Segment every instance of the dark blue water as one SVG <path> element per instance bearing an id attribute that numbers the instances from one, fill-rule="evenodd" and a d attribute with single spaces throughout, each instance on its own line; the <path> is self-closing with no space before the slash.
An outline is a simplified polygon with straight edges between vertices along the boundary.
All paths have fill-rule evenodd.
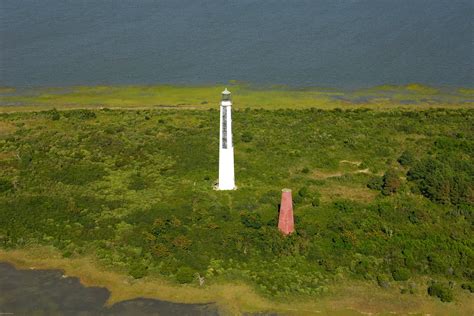
<path id="1" fill-rule="evenodd" d="M 1 41 L 0 85 L 21 86 L 172 83 L 177 84 L 212 84 L 238 80 L 260 84 L 285 84 L 295 86 L 364 87 L 382 84 L 402 84 L 418 82 L 427 84 L 473 86 L 474 60 L 473 41 L 474 1 L 452 0 L 147 0 L 0 0 Z"/>

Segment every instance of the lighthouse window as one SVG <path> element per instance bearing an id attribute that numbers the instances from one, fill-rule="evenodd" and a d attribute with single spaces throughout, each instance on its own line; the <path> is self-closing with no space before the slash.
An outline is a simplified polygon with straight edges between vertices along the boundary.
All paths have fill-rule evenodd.
<path id="1" fill-rule="evenodd" d="M 230 94 L 222 94 L 222 100 L 225 101 L 230 101 Z"/>
<path id="2" fill-rule="evenodd" d="M 222 147 L 223 149 L 227 149 L 227 110 L 224 106 L 222 113 Z"/>

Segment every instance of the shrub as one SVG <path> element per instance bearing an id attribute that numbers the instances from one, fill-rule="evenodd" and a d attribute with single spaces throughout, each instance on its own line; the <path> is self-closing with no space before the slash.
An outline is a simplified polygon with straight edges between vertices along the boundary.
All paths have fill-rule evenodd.
<path id="1" fill-rule="evenodd" d="M 416 183 L 417 187 L 424 196 L 437 203 L 443 204 L 447 204 L 451 203 L 455 205 L 468 204 L 472 202 L 472 194 L 471 187 L 472 177 L 471 175 L 473 167 L 472 163 L 468 161 L 458 161 L 454 159 L 450 159 L 446 158 L 442 160 L 431 158 L 427 158 L 415 164 L 407 173 L 407 179 Z"/>
<path id="2" fill-rule="evenodd" d="M 292 200 L 293 204 L 299 204 L 303 202 L 303 197 L 300 195 L 298 194 L 294 196 Z"/>
<path id="3" fill-rule="evenodd" d="M 143 190 L 147 188 L 147 182 L 144 178 L 143 176 L 142 176 L 138 173 L 134 174 L 133 173 L 130 177 L 130 182 L 128 186 L 129 189 L 137 191 L 139 190 Z"/>
<path id="4" fill-rule="evenodd" d="M 383 195 L 390 195 L 396 192 L 399 188 L 401 184 L 401 183 L 396 171 L 392 169 L 389 169 L 384 175 L 382 179 L 383 183 L 382 187 L 382 191 L 381 191 Z"/>
<path id="5" fill-rule="evenodd" d="M 247 227 L 257 229 L 261 228 L 263 224 L 262 223 L 260 214 L 253 212 L 249 212 L 245 211 L 240 214 L 242 224 L 243 224 Z"/>
<path id="6" fill-rule="evenodd" d="M 244 142 L 248 142 L 247 143 L 252 141 L 253 139 L 253 135 L 249 132 L 243 132 L 241 136 L 241 140 Z"/>
<path id="7" fill-rule="evenodd" d="M 367 184 L 367 187 L 373 190 L 381 190 L 383 185 L 383 181 L 382 177 L 375 176 L 375 177 L 370 178 Z"/>
<path id="8" fill-rule="evenodd" d="M 163 244 L 157 244 L 153 246 L 151 250 L 153 255 L 154 255 L 159 258 L 166 257 L 170 254 L 170 250 Z"/>
<path id="9" fill-rule="evenodd" d="M 187 237 L 183 235 L 180 235 L 173 239 L 172 243 L 176 248 L 183 249 L 188 249 L 192 243 L 192 241 Z"/>
<path id="10" fill-rule="evenodd" d="M 438 253 L 430 253 L 427 257 L 427 259 L 430 270 L 436 273 L 444 273 L 449 269 L 450 265 L 448 260 L 450 259 Z"/>
<path id="11" fill-rule="evenodd" d="M 186 267 L 180 267 L 177 272 L 176 275 L 176 279 L 179 283 L 183 284 L 186 283 L 192 283 L 195 277 L 195 272 L 192 268 Z"/>
<path id="12" fill-rule="evenodd" d="M 404 151 L 401 155 L 397 160 L 402 166 L 408 166 L 412 165 L 415 161 L 415 157 L 412 152 L 408 151 Z"/>
<path id="13" fill-rule="evenodd" d="M 377 275 L 377 283 L 380 287 L 384 288 L 388 288 L 390 285 L 388 277 L 385 275 Z"/>
<path id="14" fill-rule="evenodd" d="M 57 170 L 53 172 L 52 177 L 54 180 L 62 182 L 68 184 L 83 185 L 94 181 L 102 179 L 107 173 L 100 165 L 88 163 L 84 163 L 80 164 L 71 164 Z"/>
<path id="15" fill-rule="evenodd" d="M 60 114 L 57 110 L 57 109 L 53 108 L 55 109 L 53 109 L 49 111 L 47 111 L 48 114 L 51 119 L 51 120 L 55 121 L 60 119 Z"/>
<path id="16" fill-rule="evenodd" d="M 0 192 L 4 192 L 11 191 L 14 187 L 11 181 L 10 181 L 6 179 L 0 178 Z"/>
<path id="17" fill-rule="evenodd" d="M 142 278 L 148 274 L 148 268 L 142 264 L 138 263 L 134 263 L 130 268 L 129 273 L 133 278 L 138 279 Z"/>
<path id="18" fill-rule="evenodd" d="M 392 276 L 395 281 L 405 281 L 409 279 L 410 277 L 410 272 L 408 269 L 401 267 L 398 268 L 393 270 L 392 272 Z"/>
<path id="19" fill-rule="evenodd" d="M 67 258 L 71 257 L 73 255 L 72 251 L 68 250 L 67 250 L 62 253 L 62 257 Z"/>
<path id="20" fill-rule="evenodd" d="M 311 202 L 311 205 L 314 207 L 316 207 L 320 205 L 320 199 L 319 195 L 315 196 L 314 196 Z"/>
<path id="21" fill-rule="evenodd" d="M 299 195 L 303 198 L 307 196 L 308 192 L 308 188 L 307 187 L 303 187 L 298 191 L 298 195 Z"/>
<path id="22" fill-rule="evenodd" d="M 452 291 L 448 286 L 438 283 L 434 283 L 430 286 L 429 286 L 427 290 L 429 295 L 438 297 L 442 302 L 451 302 L 453 299 L 453 295 Z"/>
<path id="23" fill-rule="evenodd" d="M 469 282 L 471 283 L 463 283 L 461 286 L 461 288 L 467 290 L 472 293 L 474 292 L 474 282 Z"/>
<path id="24" fill-rule="evenodd" d="M 80 109 L 78 110 L 73 110 L 64 112 L 64 116 L 68 117 L 69 118 L 76 118 L 81 120 L 94 119 L 96 118 L 96 114 L 93 111 L 85 109 Z"/>
<path id="25" fill-rule="evenodd" d="M 355 210 L 355 205 L 352 201 L 348 200 L 337 200 L 333 202 L 334 207 L 338 210 L 342 212 L 351 212 Z"/>

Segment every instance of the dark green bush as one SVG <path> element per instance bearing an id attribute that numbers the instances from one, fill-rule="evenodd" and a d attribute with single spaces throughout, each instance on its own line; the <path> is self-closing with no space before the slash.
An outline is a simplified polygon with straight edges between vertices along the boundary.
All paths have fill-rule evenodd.
<path id="1" fill-rule="evenodd" d="M 316 207 L 320 205 L 320 199 L 319 195 L 317 195 L 313 197 L 311 201 L 311 205 L 314 207 Z"/>
<path id="2" fill-rule="evenodd" d="M 446 285 L 439 283 L 436 282 L 429 286 L 427 290 L 429 295 L 438 297 L 442 302 L 451 302 L 453 299 L 453 294 L 451 289 Z"/>
<path id="3" fill-rule="evenodd" d="M 342 212 L 350 212 L 354 211 L 356 207 L 355 206 L 354 202 L 353 202 L 349 200 L 337 200 L 333 202 L 333 204 L 337 210 L 341 211 Z"/>
<path id="4" fill-rule="evenodd" d="M 69 250 L 67 250 L 62 253 L 62 257 L 67 258 L 71 257 L 73 254 L 73 252 Z"/>
<path id="5" fill-rule="evenodd" d="M 402 166 L 408 166 L 412 165 L 415 161 L 416 160 L 414 154 L 410 151 L 404 151 L 401 155 L 397 160 Z"/>
<path id="6" fill-rule="evenodd" d="M 247 131 L 242 133 L 241 138 L 242 141 L 247 143 L 252 141 L 253 139 L 253 135 L 249 132 Z"/>
<path id="7" fill-rule="evenodd" d="M 11 181 L 7 179 L 1 178 L 0 179 L 0 192 L 5 192 L 10 191 L 14 189 L 14 187 Z"/>
<path id="8" fill-rule="evenodd" d="M 50 116 L 51 120 L 55 121 L 60 119 L 60 115 L 59 111 L 56 110 L 58 109 L 53 108 L 55 109 L 53 109 L 49 111 L 47 111 L 48 115 Z"/>
<path id="9" fill-rule="evenodd" d="M 390 285 L 389 278 L 385 275 L 377 275 L 377 283 L 380 287 L 384 288 L 388 288 Z"/>
<path id="10" fill-rule="evenodd" d="M 261 228 L 263 224 L 259 213 L 253 212 L 244 211 L 240 213 L 241 222 L 247 227 L 257 229 Z"/>
<path id="11" fill-rule="evenodd" d="M 421 193 L 434 202 L 445 204 L 451 203 L 455 205 L 468 204 L 472 203 L 472 189 L 474 164 L 470 160 L 465 161 L 448 158 L 441 160 L 433 158 L 425 158 L 413 166 L 407 174 L 407 179 L 416 183 Z"/>
<path id="12" fill-rule="evenodd" d="M 138 263 L 134 263 L 130 268 L 129 273 L 133 278 L 138 279 L 142 278 L 148 274 L 148 268 L 142 264 Z"/>
<path id="13" fill-rule="evenodd" d="M 396 171 L 392 169 L 391 169 L 386 172 L 382 178 L 383 183 L 382 185 L 382 189 L 381 191 L 383 195 L 390 195 L 396 192 L 399 188 L 401 184 L 400 178 L 399 177 Z"/>
<path id="14" fill-rule="evenodd" d="M 128 186 L 129 189 L 134 190 L 143 190 L 147 188 L 148 184 L 145 178 L 141 174 L 137 173 L 130 175 L 130 182 Z"/>
<path id="15" fill-rule="evenodd" d="M 474 282 L 470 282 L 468 283 L 463 283 L 461 286 L 461 288 L 467 290 L 471 293 L 473 293 L 474 291 Z"/>
<path id="16" fill-rule="evenodd" d="M 95 119 L 96 117 L 96 113 L 90 110 L 84 109 L 80 109 L 76 110 L 64 111 L 64 116 L 68 118 L 76 118 L 82 120 Z"/>
<path id="17" fill-rule="evenodd" d="M 409 279 L 410 277 L 410 272 L 408 269 L 401 267 L 394 269 L 391 273 L 394 280 L 397 281 L 405 281 Z"/>
<path id="18" fill-rule="evenodd" d="M 427 259 L 430 270 L 436 273 L 446 273 L 450 267 L 449 261 L 448 261 L 446 257 L 438 253 L 430 253 L 427 257 Z"/>
<path id="19" fill-rule="evenodd" d="M 188 267 L 180 267 L 177 272 L 176 275 L 176 280 L 180 283 L 182 284 L 187 283 L 191 283 L 195 279 L 195 275 L 196 273 L 192 268 Z"/>
<path id="20" fill-rule="evenodd" d="M 107 173 L 104 168 L 97 164 L 87 163 L 79 163 L 75 164 L 69 164 L 52 172 L 52 177 L 54 180 L 62 182 L 68 184 L 83 185 L 88 183 L 102 179 Z"/>
<path id="21" fill-rule="evenodd" d="M 373 190 L 381 190 L 384 182 L 383 183 L 383 178 L 378 176 L 375 176 L 370 178 L 367 184 L 367 187 Z"/>
<path id="22" fill-rule="evenodd" d="M 295 204 L 300 204 L 302 203 L 304 199 L 301 195 L 297 194 L 294 197 L 293 195 L 292 202 Z"/>
<path id="23" fill-rule="evenodd" d="M 301 187 L 303 188 L 299 189 L 298 194 L 300 196 L 303 198 L 305 198 L 308 194 L 308 188 L 306 187 Z"/>

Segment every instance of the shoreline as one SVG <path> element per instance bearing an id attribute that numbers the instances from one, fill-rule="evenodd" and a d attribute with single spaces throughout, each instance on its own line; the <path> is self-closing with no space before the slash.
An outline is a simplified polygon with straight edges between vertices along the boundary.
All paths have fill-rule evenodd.
<path id="1" fill-rule="evenodd" d="M 175 303 L 156 299 L 140 298 L 126 300 L 107 305 L 106 302 L 110 295 L 110 291 L 104 287 L 85 287 L 78 278 L 64 275 L 62 270 L 52 269 L 18 269 L 13 265 L 7 262 L 0 262 L 0 287 L 2 291 L 0 308 L 4 312 L 24 315 L 32 313 L 45 314 L 57 313 L 63 315 L 77 314 L 98 315 L 153 315 L 157 313 L 168 315 L 181 314 L 218 316 L 216 306 L 212 304 L 189 304 Z M 25 287 L 29 290 L 24 291 Z"/>
<path id="2" fill-rule="evenodd" d="M 51 248 L 43 247 L 18 250 L 8 250 L 0 249 L 0 261 L 8 262 L 18 269 L 43 270 L 48 269 L 61 270 L 67 276 L 77 277 L 85 287 L 97 286 L 107 288 L 110 292 L 110 296 L 106 303 L 106 307 L 121 301 L 137 298 L 146 298 L 163 300 L 175 303 L 196 304 L 204 304 L 215 303 L 222 312 L 233 314 L 236 310 L 234 304 L 227 304 L 232 301 L 245 306 L 244 301 L 240 301 L 239 296 L 247 292 L 246 299 L 256 295 L 247 285 L 239 284 L 230 285 L 234 290 L 226 295 L 217 295 L 224 290 L 228 290 L 229 285 L 212 285 L 202 289 L 192 286 L 176 285 L 156 277 L 146 277 L 142 279 L 135 279 L 126 275 L 100 267 L 92 257 L 73 258 L 71 259 L 63 258 Z M 262 306 L 270 306 L 270 302 L 258 299 L 252 302 Z"/>
<path id="3" fill-rule="evenodd" d="M 38 247 L 13 250 L 0 249 L 0 261 L 10 263 L 17 269 L 44 270 L 61 270 L 66 276 L 77 277 L 82 285 L 86 287 L 104 287 L 110 292 L 110 296 L 105 305 L 110 306 L 116 303 L 137 298 L 154 299 L 176 303 L 193 304 L 215 304 L 221 314 L 226 315 L 239 315 L 243 313 L 257 313 L 261 312 L 284 313 L 288 315 L 355 315 L 387 313 L 394 314 L 423 313 L 432 313 L 453 314 L 466 312 L 470 313 L 474 312 L 474 303 L 469 303 L 469 294 L 462 293 L 457 301 L 452 303 L 443 303 L 424 294 L 405 296 L 396 293 L 395 289 L 387 290 L 382 290 L 374 285 L 358 281 L 342 282 L 334 287 L 336 291 L 331 291 L 326 295 L 314 299 L 296 300 L 285 302 L 272 301 L 259 295 L 248 285 L 241 283 L 218 283 L 199 288 L 195 286 L 173 284 L 157 277 L 148 277 L 136 280 L 129 276 L 101 267 L 92 257 L 88 256 L 77 258 L 62 258 L 54 249 L 47 247 Z M 295 308 L 297 302 L 299 308 Z"/>
<path id="4" fill-rule="evenodd" d="M 205 110 L 217 108 L 221 91 L 226 86 L 233 92 L 234 100 L 234 109 L 238 110 L 251 109 L 265 109 L 269 110 L 284 109 L 307 109 L 311 108 L 324 109 L 367 109 L 382 110 L 398 108 L 406 108 L 412 110 L 434 108 L 474 108 L 474 89 L 460 87 L 452 88 L 434 87 L 417 84 L 412 84 L 401 86 L 392 86 L 388 85 L 349 91 L 341 89 L 310 88 L 306 89 L 296 89 L 277 87 L 260 88 L 247 85 L 230 84 L 226 85 L 196 86 L 149 85 L 135 86 L 84 86 L 19 89 L 4 87 L 0 87 L 0 112 L 33 111 L 46 110 L 54 108 L 61 109 L 76 109 L 81 108 L 98 109 L 102 108 L 140 110 L 145 109 L 184 109 Z"/>

